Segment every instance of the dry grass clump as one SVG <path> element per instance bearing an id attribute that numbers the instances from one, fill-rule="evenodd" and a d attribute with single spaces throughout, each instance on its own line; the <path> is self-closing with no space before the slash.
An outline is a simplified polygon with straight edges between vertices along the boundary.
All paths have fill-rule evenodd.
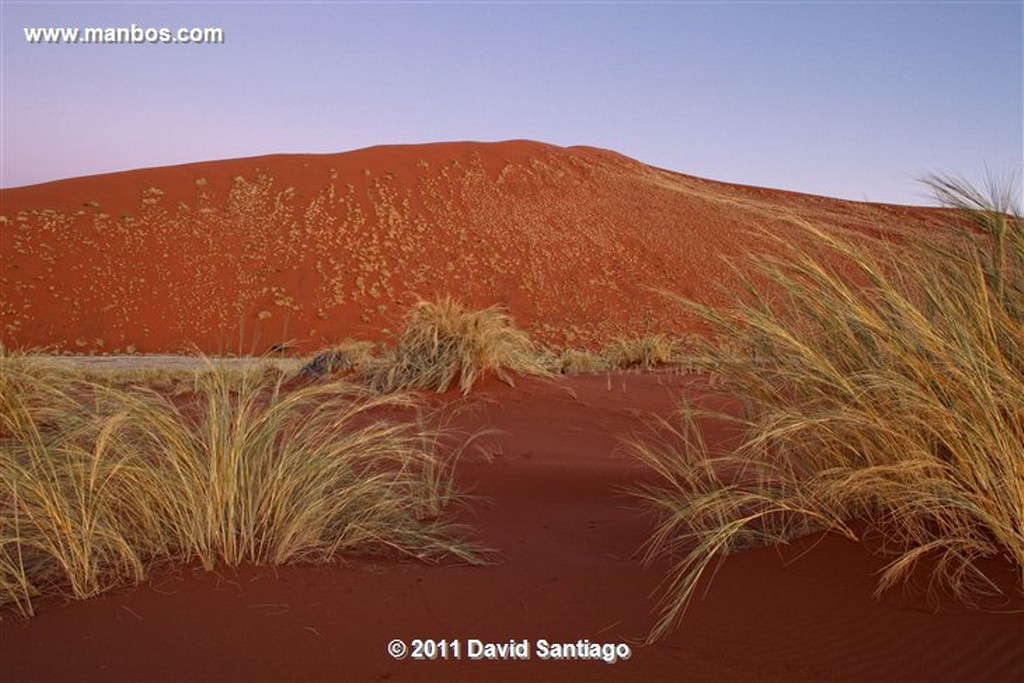
<path id="1" fill-rule="evenodd" d="M 558 352 L 547 352 L 544 362 L 550 371 L 560 374 L 592 374 L 623 369 L 644 369 L 648 370 L 670 365 L 685 372 L 692 371 L 705 366 L 697 350 L 704 347 L 707 340 L 693 334 L 677 337 L 661 334 L 618 339 L 598 353 L 582 349 L 568 348 Z"/>
<path id="2" fill-rule="evenodd" d="M 336 373 L 355 372 L 360 372 L 366 369 L 373 360 L 376 346 L 373 342 L 354 340 L 349 339 L 338 344 L 322 350 L 305 362 L 299 371 L 299 375 L 315 378 L 319 378 Z"/>
<path id="3" fill-rule="evenodd" d="M 473 384 L 487 372 L 495 372 L 505 383 L 514 384 L 510 373 L 547 375 L 541 356 L 525 332 L 515 328 L 511 317 L 496 306 L 471 312 L 449 296 L 437 302 L 420 301 L 411 308 L 406 317 L 405 327 L 395 347 L 369 374 L 370 383 L 376 389 L 384 392 L 407 388 L 428 389 L 443 393 L 456 379 L 463 394 L 468 393 Z"/>
<path id="4" fill-rule="evenodd" d="M 663 334 L 652 334 L 644 336 L 630 338 L 618 339 L 604 351 L 604 355 L 611 367 L 620 369 L 637 368 L 650 369 L 673 362 L 675 345 L 671 338 Z"/>
<path id="5" fill-rule="evenodd" d="M 595 374 L 607 371 L 612 367 L 605 356 L 584 350 L 569 348 L 556 355 L 551 355 L 547 364 L 552 371 L 561 374 L 573 375 L 580 374 Z"/>
<path id="6" fill-rule="evenodd" d="M 806 225 L 806 233 L 833 262 L 843 262 L 845 276 L 822 260 L 776 240 L 783 257 L 764 259 L 759 269 L 785 297 L 773 299 L 747 281 L 745 298 L 737 309 L 721 312 L 687 302 L 720 335 L 738 342 L 730 348 L 707 346 L 707 367 L 723 377 L 728 391 L 747 407 L 738 420 L 745 432 L 743 442 L 732 455 L 718 459 L 709 454 L 698 427 L 701 411 L 684 407 L 682 427 L 666 428 L 655 439 L 634 443 L 634 452 L 660 475 L 660 483 L 637 492 L 660 514 L 660 525 L 648 544 L 648 558 L 664 554 L 680 556 L 652 640 L 665 634 L 678 621 L 706 569 L 730 551 L 752 544 L 775 544 L 813 529 L 828 529 L 856 538 L 849 522 L 863 520 L 893 558 L 879 578 L 878 593 L 907 579 L 918 565 L 930 572 L 933 582 L 968 602 L 980 593 L 997 589 L 977 565 L 979 557 L 1003 557 L 1024 571 L 1024 224 L 998 192 L 989 203 L 963 184 L 941 178 L 940 195 L 963 209 L 974 228 L 942 246 L 918 245 L 915 252 L 880 247 L 873 254 Z"/>
<path id="7" fill-rule="evenodd" d="M 134 525 L 144 525 L 150 517 L 145 505 L 139 506 L 136 498 L 122 488 L 123 482 L 137 475 L 133 461 L 118 454 L 105 458 L 113 430 L 124 423 L 124 416 L 116 414 L 104 400 L 87 407 L 83 398 L 84 384 L 65 373 L 45 374 L 39 371 L 50 366 L 45 361 L 8 356 L 0 359 L 0 568 L 0 605 L 11 603 L 22 613 L 31 613 L 31 600 L 50 584 L 61 580 L 76 597 L 85 597 L 110 586 L 112 572 L 124 577 L 141 578 L 142 561 L 133 548 L 107 522 L 114 506 Z"/>
<path id="8" fill-rule="evenodd" d="M 188 370 L 165 368 L 147 368 L 143 369 L 128 369 L 102 374 L 95 371 L 83 370 L 79 373 L 78 378 L 110 386 L 126 388 L 136 386 L 144 387 L 167 394 L 180 395 L 193 390 L 196 377 L 196 373 Z"/>
<path id="9" fill-rule="evenodd" d="M 438 516 L 455 497 L 451 481 L 451 458 L 441 455 L 442 432 L 430 427 L 414 399 L 402 395 L 374 396 L 348 383 L 327 383 L 282 393 L 280 383 L 255 367 L 236 376 L 220 368 L 196 374 L 194 394 L 172 398 L 142 387 L 122 389 L 81 381 L 49 385 L 4 357 L 0 389 L 0 604 L 31 615 L 33 597 L 58 592 L 82 599 L 122 583 L 140 581 L 154 562 L 199 560 L 207 569 L 219 564 L 328 561 L 340 553 L 389 550 L 425 559 L 453 556 L 474 561 L 475 549 L 454 538 L 455 530 Z"/>

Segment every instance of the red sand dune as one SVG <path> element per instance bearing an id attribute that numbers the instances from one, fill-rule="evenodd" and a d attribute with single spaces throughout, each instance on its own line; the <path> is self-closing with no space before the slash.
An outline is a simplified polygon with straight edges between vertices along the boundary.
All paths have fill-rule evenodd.
<path id="1" fill-rule="evenodd" d="M 706 397 L 701 378 L 659 373 L 521 380 L 514 390 L 492 381 L 472 393 L 482 407 L 460 418 L 465 428 L 497 427 L 506 433 L 490 437 L 496 460 L 460 463 L 458 483 L 482 496 L 464 515 L 479 541 L 500 552 L 503 560 L 486 568 L 368 560 L 327 567 L 246 568 L 209 574 L 176 567 L 156 572 L 148 584 L 71 604 L 44 603 L 31 620 L 0 618 L 0 680 L 436 680 L 815 681 L 1024 680 L 1024 604 L 1011 567 L 990 567 L 1011 596 L 973 611 L 943 600 L 937 613 L 920 593 L 893 591 L 877 602 L 871 596 L 884 559 L 837 537 L 800 539 L 783 548 L 751 550 L 730 557 L 669 639 L 643 647 L 668 563 L 643 568 L 637 553 L 654 525 L 620 489 L 638 482 L 645 472 L 619 449 L 621 438 L 643 428 L 644 415 L 670 413 L 683 392 Z M 77 353 L 180 351 L 191 343 L 206 351 L 264 352 L 271 344 L 296 338 L 306 350 L 349 336 L 377 339 L 398 328 L 407 303 L 451 292 L 472 307 L 506 303 L 521 326 L 542 342 L 599 347 L 618 335 L 686 331 L 690 324 L 656 288 L 723 304 L 718 287 L 729 280 L 720 256 L 736 257 L 751 244 L 747 230 L 759 227 L 793 237 L 792 218 L 804 219 L 841 235 L 919 240 L 944 217 L 936 210 L 859 203 L 718 183 L 653 168 L 610 152 L 521 142 L 380 147 L 342 154 L 275 156 L 125 172 L 2 191 L 0 324 L 6 347 L 46 346 Z M 629 642 L 634 656 L 623 662 L 394 661 L 384 650 L 392 638 Z"/>
<path id="2" fill-rule="evenodd" d="M 749 550 L 730 557 L 671 637 L 651 646 L 637 644 L 654 624 L 653 609 L 668 568 L 664 561 L 644 569 L 636 555 L 652 524 L 618 488 L 638 483 L 644 471 L 622 453 L 619 439 L 644 427 L 643 415 L 670 413 L 682 394 L 706 395 L 702 378 L 665 372 L 520 381 L 514 390 L 492 380 L 473 394 L 482 405 L 461 417 L 464 428 L 493 427 L 505 430 L 487 444 L 500 454 L 491 462 L 466 462 L 459 470 L 460 485 L 487 499 L 474 503 L 464 519 L 475 528 L 477 539 L 502 553 L 502 561 L 486 567 L 371 561 L 324 567 L 247 568 L 210 574 L 184 568 L 158 572 L 147 585 L 72 604 L 44 606 L 32 620 L 0 619 L 0 680 L 249 681 L 264 680 L 401 681 L 1024 681 L 1024 597 L 1015 591 L 1013 569 L 997 565 L 989 568 L 1012 596 L 972 611 L 943 600 L 935 611 L 922 594 L 895 590 L 874 601 L 875 574 L 885 562 L 856 544 L 834 537 L 801 539 L 784 548 Z M 522 639 L 632 644 L 632 658 L 612 664 L 593 661 L 394 661 L 384 649 L 393 638 L 475 639 L 497 642 Z"/>
<path id="3" fill-rule="evenodd" d="M 599 347 L 617 336 L 687 330 L 688 322 L 657 288 L 712 302 L 723 300 L 717 287 L 728 280 L 721 256 L 737 256 L 750 241 L 746 231 L 760 226 L 782 235 L 794 234 L 787 218 L 801 218 L 845 235 L 921 236 L 941 215 L 933 210 L 859 203 L 708 181 L 654 168 L 608 151 L 515 141 L 489 144 L 461 143 L 379 147 L 332 155 L 280 155 L 123 172 L 0 191 L 2 273 L 2 342 L 10 348 L 42 346 L 78 353 L 183 351 L 194 345 L 206 352 L 262 353 L 274 344 L 295 339 L 306 351 L 349 336 L 378 340 L 384 330 L 396 330 L 409 302 L 451 293 L 473 306 L 507 304 L 519 324 L 544 343 Z"/>

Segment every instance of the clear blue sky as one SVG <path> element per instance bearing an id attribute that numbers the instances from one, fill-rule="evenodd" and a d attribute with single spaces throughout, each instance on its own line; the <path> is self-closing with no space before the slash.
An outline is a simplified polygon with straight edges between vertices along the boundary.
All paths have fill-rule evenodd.
<path id="1" fill-rule="evenodd" d="M 583 144 L 608 148 L 657 166 L 714 179 L 858 199 L 904 203 L 929 201 L 916 179 L 930 171 L 952 172 L 980 182 L 987 168 L 999 172 L 1020 168 L 1024 154 L 1024 20 L 1021 2 L 984 2 L 343 3 L 333 2 L 26 3 L 2 0 L 2 186 L 10 187 L 79 175 L 184 162 L 287 152 L 334 152 L 380 144 L 525 138 L 563 145 Z M 221 45 L 28 45 L 24 27 L 132 25 L 145 27 L 222 26 L 227 41 Z"/>

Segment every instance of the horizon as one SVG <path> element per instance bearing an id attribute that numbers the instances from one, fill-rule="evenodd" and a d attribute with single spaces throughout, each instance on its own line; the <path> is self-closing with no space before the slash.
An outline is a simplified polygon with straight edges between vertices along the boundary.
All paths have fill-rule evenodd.
<path id="1" fill-rule="evenodd" d="M 183 164 L 283 154 L 334 154 L 379 146 L 526 139 L 562 147 L 585 146 L 607 149 L 660 168 L 717 181 L 870 202 L 919 205 L 931 202 L 919 179 L 930 173 L 951 173 L 983 186 L 988 176 L 1018 175 L 1024 156 L 1023 6 L 1018 2 L 809 3 L 582 3 L 530 4 L 196 3 L 182 4 L 35 3 L 5 0 L 0 7 L 3 18 L 0 187 L 9 189 L 77 177 Z M 50 27 L 219 27 L 225 42 L 200 45 L 138 44 L 95 45 L 29 44 L 24 30 Z"/>

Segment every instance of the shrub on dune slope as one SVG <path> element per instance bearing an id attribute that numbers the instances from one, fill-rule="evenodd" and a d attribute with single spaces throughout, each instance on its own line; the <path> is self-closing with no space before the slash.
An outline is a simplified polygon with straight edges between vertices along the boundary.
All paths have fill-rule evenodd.
<path id="1" fill-rule="evenodd" d="M 793 246 L 777 243 L 783 256 L 764 260 L 759 269 L 783 296 L 773 298 L 747 281 L 745 300 L 735 310 L 717 311 L 685 301 L 719 334 L 736 341 L 735 349 L 706 348 L 705 368 L 723 377 L 727 391 L 746 407 L 738 419 L 745 435 L 739 448 L 728 457 L 710 457 L 697 426 L 700 411 L 684 409 L 681 428 L 666 428 L 658 438 L 633 443 L 633 451 L 656 470 L 660 481 L 637 492 L 658 512 L 660 524 L 648 545 L 649 557 L 665 554 L 679 557 L 652 640 L 665 634 L 679 619 L 706 569 L 732 550 L 750 543 L 773 544 L 814 529 L 829 529 L 857 538 L 850 521 L 863 520 L 893 556 L 879 580 L 879 592 L 908 578 L 916 567 L 927 567 L 935 580 L 964 600 L 995 587 L 978 566 L 978 558 L 999 556 L 1024 569 L 1024 225 L 999 191 L 990 202 L 964 184 L 945 178 L 932 181 L 946 203 L 965 210 L 974 227 L 946 246 L 917 245 L 916 251 L 859 248 L 805 225 L 819 249 L 845 264 L 844 274 Z"/>
<path id="2" fill-rule="evenodd" d="M 456 381 L 465 395 L 473 385 L 485 372 L 494 372 L 505 382 L 512 384 L 511 372 L 522 374 L 548 375 L 540 355 L 525 332 L 515 328 L 509 315 L 494 306 L 478 311 L 470 311 L 449 296 L 437 302 L 420 301 L 408 312 L 404 330 L 390 354 L 369 373 L 372 386 L 382 392 L 405 388 L 429 389 L 444 392 Z"/>
<path id="3" fill-rule="evenodd" d="M 610 370 L 612 366 L 606 356 L 599 354 L 578 349 L 569 348 L 562 350 L 558 355 L 551 354 L 547 366 L 554 372 L 567 375 L 586 374 L 594 374 Z"/>
<path id="4" fill-rule="evenodd" d="M 604 355 L 611 367 L 624 369 L 631 368 L 653 369 L 658 366 L 670 363 L 674 360 L 674 343 L 668 336 L 660 334 L 654 334 L 639 337 L 618 339 L 606 349 Z"/>
<path id="5" fill-rule="evenodd" d="M 352 371 L 359 372 L 367 368 L 374 360 L 375 343 L 349 339 L 318 352 L 305 362 L 299 371 L 300 376 L 311 378 L 319 378 L 339 372 L 343 373 Z"/>

